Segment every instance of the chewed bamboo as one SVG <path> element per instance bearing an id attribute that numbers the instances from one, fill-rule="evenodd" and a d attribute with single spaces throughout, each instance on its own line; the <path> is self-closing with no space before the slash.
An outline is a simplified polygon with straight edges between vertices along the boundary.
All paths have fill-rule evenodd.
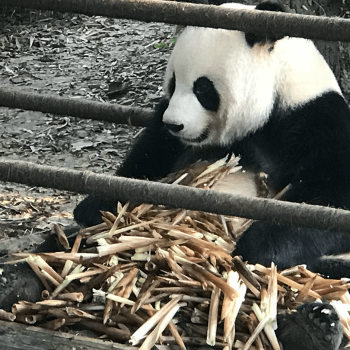
<path id="1" fill-rule="evenodd" d="M 207 344 L 211 346 L 215 346 L 218 320 L 218 314 L 220 295 L 220 291 L 219 287 L 214 287 L 211 298 L 210 305 L 208 323 L 207 340 Z"/>
<path id="2" fill-rule="evenodd" d="M 181 299 L 181 296 L 178 296 L 172 300 L 162 308 L 156 313 L 147 321 L 131 336 L 130 340 L 131 344 L 135 345 L 139 343 L 141 339 L 142 339 L 146 336 L 147 332 L 151 329 L 171 310 L 176 306 Z"/>
<path id="3" fill-rule="evenodd" d="M 16 319 L 16 315 L 12 313 L 0 309 L 0 318 L 1 320 L 10 321 L 14 321 Z"/>
<path id="4" fill-rule="evenodd" d="M 71 293 L 62 293 L 58 295 L 57 294 L 57 299 L 62 300 L 70 301 L 81 302 L 83 301 L 83 293 L 79 292 L 73 292 Z"/>
<path id="5" fill-rule="evenodd" d="M 160 343 L 176 344 L 183 350 L 187 347 L 209 344 L 227 350 L 236 349 L 279 349 L 275 334 L 276 314 L 288 310 L 294 312 L 298 304 L 321 298 L 332 302 L 339 311 L 345 334 L 350 340 L 350 308 L 349 279 L 328 280 L 302 266 L 297 266 L 278 272 L 274 266 L 248 265 L 238 257 L 232 256 L 236 240 L 252 222 L 245 219 L 181 209 L 169 209 L 163 206 L 143 204 L 131 209 L 118 203 L 116 213 L 103 213 L 105 220 L 103 224 L 80 230 L 70 251 L 38 254 L 16 253 L 18 259 L 26 260 L 45 286 L 41 301 L 34 303 L 20 301 L 13 305 L 11 314 L 0 310 L 0 319 L 23 322 L 53 329 L 75 327 L 92 330 L 112 341 L 130 343 L 147 349 Z M 227 176 L 241 171 L 235 158 L 230 164 L 220 161 L 208 167 L 200 162 L 194 169 L 171 175 L 165 182 L 178 183 L 203 188 L 213 187 Z M 86 247 L 81 244 L 83 238 L 87 238 Z"/>
<path id="6" fill-rule="evenodd" d="M 142 350 L 146 350 L 150 349 L 154 346 L 164 330 L 169 324 L 181 306 L 180 304 L 176 304 L 169 310 L 167 312 L 163 317 L 158 323 L 154 330 L 149 334 L 139 349 Z"/>

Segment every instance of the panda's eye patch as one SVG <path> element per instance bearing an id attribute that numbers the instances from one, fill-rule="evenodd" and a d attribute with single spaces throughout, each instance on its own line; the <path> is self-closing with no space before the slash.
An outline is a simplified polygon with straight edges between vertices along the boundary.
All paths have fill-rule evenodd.
<path id="1" fill-rule="evenodd" d="M 212 111 L 218 111 L 220 100 L 219 95 L 212 82 L 212 81 L 205 77 L 200 77 L 194 82 L 193 87 L 193 92 L 196 96 L 198 100 L 205 109 Z"/>
<path id="2" fill-rule="evenodd" d="M 213 84 L 208 78 L 204 77 L 200 77 L 199 80 L 198 78 L 194 84 L 194 92 L 196 95 L 199 94 L 203 94 L 207 93 L 212 89 L 214 88 Z"/>
<path id="3" fill-rule="evenodd" d="M 175 76 L 175 72 L 169 82 L 168 87 L 169 96 L 171 97 L 173 94 L 175 90 L 176 81 Z"/>

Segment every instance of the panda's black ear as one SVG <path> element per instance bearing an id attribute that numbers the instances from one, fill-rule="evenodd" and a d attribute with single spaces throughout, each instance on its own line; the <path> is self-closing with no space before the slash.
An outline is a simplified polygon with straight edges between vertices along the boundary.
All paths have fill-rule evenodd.
<path id="1" fill-rule="evenodd" d="M 256 44 L 262 44 L 269 43 L 267 42 L 273 43 L 283 38 L 283 36 L 274 35 L 264 36 L 258 35 L 251 33 L 245 33 L 245 37 L 247 42 L 250 47 L 252 47 Z M 263 2 L 256 6 L 255 10 L 265 11 L 286 12 L 287 12 L 284 6 L 281 4 L 277 2 L 265 1 L 267 2 Z"/>

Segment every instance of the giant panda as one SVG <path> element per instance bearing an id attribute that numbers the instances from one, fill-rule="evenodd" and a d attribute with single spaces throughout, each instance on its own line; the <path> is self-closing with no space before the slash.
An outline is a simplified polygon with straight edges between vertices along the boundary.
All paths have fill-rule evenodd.
<path id="1" fill-rule="evenodd" d="M 283 195 L 282 200 L 329 206 L 346 209 L 350 208 L 350 112 L 334 75 L 322 56 L 311 41 L 299 38 L 285 37 L 265 37 L 243 32 L 208 28 L 186 27 L 179 37 L 168 62 L 164 82 L 165 97 L 156 109 L 156 120 L 152 126 L 145 128 L 117 173 L 121 176 L 141 179 L 158 180 L 167 175 L 199 160 L 213 161 L 232 153 L 241 156 L 241 165 L 249 171 L 268 173 L 268 187 L 277 192 L 291 183 L 291 188 Z M 350 251 L 350 237 L 348 233 L 304 228 L 280 225 L 274 222 L 255 222 L 241 237 L 234 252 L 248 262 L 269 265 L 273 261 L 280 269 L 306 263 L 311 270 L 336 278 L 350 275 L 350 263 L 328 256 Z M 306 349 L 338 349 L 342 338 L 338 319 L 333 309 L 326 304 L 316 305 L 308 304 L 301 307 L 293 320 L 287 318 L 280 321 L 278 334 L 285 350 Z M 114 210 L 116 203 L 107 203 L 89 195 L 74 211 L 76 221 L 87 227 L 101 222 L 99 210 Z M 237 4 L 224 5 L 251 11 L 262 10 L 283 11 L 281 5 L 265 2 L 255 8 Z"/>

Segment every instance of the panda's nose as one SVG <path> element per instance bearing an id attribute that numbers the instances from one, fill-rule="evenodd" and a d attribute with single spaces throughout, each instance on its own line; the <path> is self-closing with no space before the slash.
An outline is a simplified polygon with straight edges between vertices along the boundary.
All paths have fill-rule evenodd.
<path id="1" fill-rule="evenodd" d="M 169 129 L 170 131 L 177 132 L 181 131 L 184 127 L 184 125 L 182 124 L 176 124 L 168 123 L 164 123 L 165 127 Z"/>

